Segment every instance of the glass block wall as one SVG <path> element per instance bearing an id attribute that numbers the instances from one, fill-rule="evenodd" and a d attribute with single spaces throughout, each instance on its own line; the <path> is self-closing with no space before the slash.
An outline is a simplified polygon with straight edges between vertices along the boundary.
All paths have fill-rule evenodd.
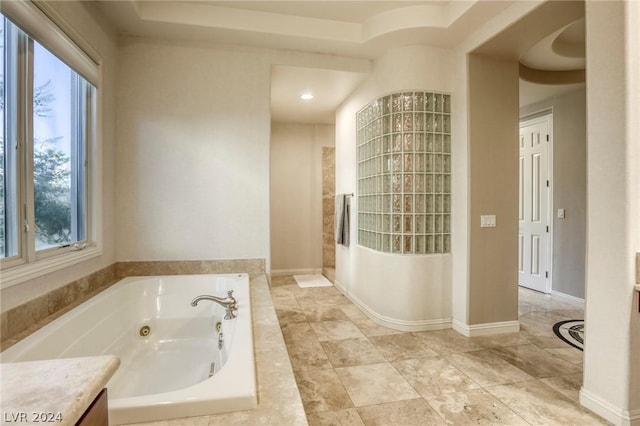
<path id="1" fill-rule="evenodd" d="M 404 92 L 389 95 L 373 101 L 357 113 L 358 244 L 382 252 L 413 254 L 450 253 L 451 171 L 451 95 L 431 92 Z"/>

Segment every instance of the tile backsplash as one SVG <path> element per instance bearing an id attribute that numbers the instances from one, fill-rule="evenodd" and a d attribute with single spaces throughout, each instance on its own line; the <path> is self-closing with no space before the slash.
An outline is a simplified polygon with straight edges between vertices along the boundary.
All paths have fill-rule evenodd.
<path id="1" fill-rule="evenodd" d="M 118 277 L 139 276 L 169 275 L 192 274 L 218 274 L 240 272 L 245 272 L 254 277 L 265 273 L 265 259 L 229 259 L 227 260 L 206 260 L 184 261 L 149 261 L 117 262 Z"/>
<path id="2" fill-rule="evenodd" d="M 3 312 L 0 317 L 1 329 L 1 338 L 0 349 L 3 350 L 32 333 L 39 328 L 113 284 L 118 280 L 116 263 L 95 272 L 13 308 Z"/>
<path id="3" fill-rule="evenodd" d="M 0 351 L 5 349 L 92 297 L 111 286 L 120 279 L 129 276 L 142 276 L 221 273 L 246 272 L 252 277 L 259 276 L 265 273 L 265 259 L 231 259 L 229 260 L 167 261 L 152 261 L 118 262 L 95 272 L 4 312 L 0 316 Z"/>

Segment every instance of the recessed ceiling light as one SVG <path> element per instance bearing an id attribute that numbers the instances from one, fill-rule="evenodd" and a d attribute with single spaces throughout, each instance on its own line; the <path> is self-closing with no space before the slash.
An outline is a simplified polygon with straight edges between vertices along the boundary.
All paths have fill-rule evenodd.
<path id="1" fill-rule="evenodd" d="M 314 98 L 313 94 L 309 93 L 304 93 L 300 95 L 300 98 L 303 100 L 310 100 Z"/>

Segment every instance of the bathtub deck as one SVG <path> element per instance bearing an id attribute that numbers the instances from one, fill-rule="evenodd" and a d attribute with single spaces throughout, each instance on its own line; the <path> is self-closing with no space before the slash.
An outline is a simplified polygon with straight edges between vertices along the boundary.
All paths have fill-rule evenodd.
<path id="1" fill-rule="evenodd" d="M 267 281 L 265 275 L 250 279 L 256 366 L 258 385 L 258 407 L 254 409 L 185 419 L 166 420 L 152 423 L 142 423 L 138 425 L 171 426 L 208 426 L 237 424 L 254 425 L 258 424 L 273 425 L 301 426 L 308 424 L 293 372 L 272 301 Z"/>

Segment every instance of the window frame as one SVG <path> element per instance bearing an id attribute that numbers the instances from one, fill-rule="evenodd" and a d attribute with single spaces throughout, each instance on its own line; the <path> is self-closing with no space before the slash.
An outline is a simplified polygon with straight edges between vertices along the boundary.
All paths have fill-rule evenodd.
<path id="1" fill-rule="evenodd" d="M 21 72 L 18 65 L 17 105 L 16 109 L 20 111 L 17 121 L 16 178 L 19 182 L 16 195 L 17 209 L 17 255 L 0 259 L 0 288 L 4 289 L 23 282 L 88 260 L 102 254 L 101 239 L 101 211 L 100 146 L 100 108 L 102 96 L 100 91 L 101 75 L 99 58 L 77 34 L 47 5 L 24 2 L 14 2 L 8 9 L 3 6 L 2 14 L 19 29 L 22 46 L 18 46 L 18 54 L 25 52 L 27 57 L 22 59 L 27 72 Z M 90 84 L 89 89 L 83 91 L 86 96 L 77 103 L 87 106 L 83 114 L 87 120 L 80 120 L 86 137 L 80 148 L 85 152 L 83 169 L 84 179 L 79 197 L 84 197 L 85 238 L 77 243 L 38 250 L 35 249 L 35 209 L 34 202 L 32 117 L 33 113 L 33 42 L 39 43 Z M 56 34 L 48 33 L 46 43 L 34 36 L 30 29 L 23 26 L 25 22 L 30 25 L 54 27 Z M 74 125 L 72 138 L 83 130 Z M 74 64 L 80 64 L 84 73 L 77 70 Z M 25 232 L 26 223 L 31 228 Z M 63 46 L 57 52 L 55 46 Z M 86 67 L 89 63 L 95 68 Z M 74 162 L 74 155 L 69 160 Z M 73 41 L 69 35 L 74 35 Z"/>
<path id="2" fill-rule="evenodd" d="M 10 221 L 13 225 L 4 229 L 9 230 L 5 236 L 5 246 L 10 243 L 6 242 L 11 240 L 11 244 L 15 244 L 15 254 L 7 259 L 6 264 L 18 264 L 23 263 L 21 259 L 25 256 L 26 252 L 20 230 L 22 212 L 20 208 L 24 203 L 24 195 L 16 183 L 23 175 L 23 162 L 19 160 L 23 155 L 23 145 L 16 143 L 24 137 L 21 130 L 25 127 L 20 124 L 18 111 L 22 109 L 19 95 L 21 91 L 17 60 L 8 62 L 5 58 L 4 64 L 5 94 L 3 120 L 6 120 L 5 124 L 13 124 L 14 128 L 10 125 L 5 131 L 9 139 L 16 142 L 5 147 L 5 179 L 12 179 L 12 183 L 5 188 L 5 199 L 10 198 L 14 205 L 14 209 L 5 209 L 5 224 Z M 11 54 L 6 56 L 13 58 L 17 56 L 20 46 L 24 41 L 19 31 L 10 31 L 7 26 L 3 25 L 4 32 L 3 36 L 4 50 L 11 49 Z M 11 155 L 12 150 L 15 154 Z M 8 191 L 10 185 L 12 188 Z M 17 78 L 17 81 L 12 81 Z"/>

